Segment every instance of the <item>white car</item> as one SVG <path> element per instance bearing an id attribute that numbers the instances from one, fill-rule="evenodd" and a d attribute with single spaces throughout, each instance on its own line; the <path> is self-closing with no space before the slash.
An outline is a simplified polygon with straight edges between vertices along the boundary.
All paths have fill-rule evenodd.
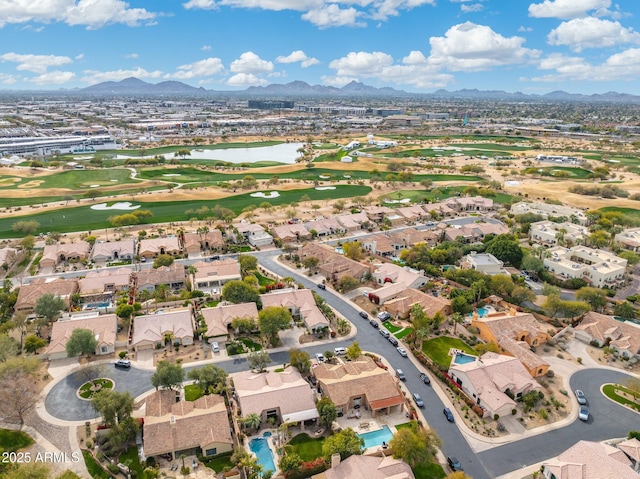
<path id="1" fill-rule="evenodd" d="M 581 421 L 585 421 L 585 422 L 589 420 L 589 412 L 588 407 L 583 405 L 584 406 L 580 406 L 578 416 Z"/>
<path id="2" fill-rule="evenodd" d="M 342 347 L 338 347 L 334 348 L 335 355 L 342 355 L 346 354 L 346 348 Z"/>
<path id="3" fill-rule="evenodd" d="M 399 354 L 403 357 L 407 357 L 407 353 L 405 349 L 402 347 L 398 347 L 396 348 Z"/>
<path id="4" fill-rule="evenodd" d="M 321 353 L 316 353 L 315 357 L 319 364 L 320 363 L 324 363 L 326 360 L 323 354 Z"/>

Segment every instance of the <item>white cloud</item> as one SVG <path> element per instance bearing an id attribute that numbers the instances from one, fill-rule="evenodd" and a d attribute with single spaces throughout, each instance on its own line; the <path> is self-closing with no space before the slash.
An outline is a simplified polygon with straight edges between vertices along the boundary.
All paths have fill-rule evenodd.
<path id="1" fill-rule="evenodd" d="M 518 32 L 532 32 L 534 28 L 530 27 L 521 26 L 518 28 Z"/>
<path id="2" fill-rule="evenodd" d="M 139 67 L 137 69 L 131 70 L 123 70 L 105 71 L 105 72 L 93 70 L 86 70 L 82 73 L 85 75 L 81 80 L 86 83 L 93 84 L 108 81 L 119 81 L 131 77 L 135 77 L 140 79 L 149 78 L 161 78 L 164 74 L 160 71 L 148 71 Z"/>
<path id="3" fill-rule="evenodd" d="M 529 5 L 529 16 L 539 18 L 550 18 L 569 19 L 587 16 L 587 12 L 595 10 L 598 11 L 604 10 L 609 8 L 611 4 L 611 0 L 546 0 L 537 4 L 533 3 Z"/>
<path id="4" fill-rule="evenodd" d="M 296 63 L 300 62 L 302 68 L 306 68 L 313 65 L 319 64 L 320 62 L 318 59 L 309 57 L 301 50 L 297 50 L 286 56 L 278 56 L 275 61 L 278 63 L 283 63 L 287 64 L 292 63 Z"/>
<path id="5" fill-rule="evenodd" d="M 468 5 L 462 4 L 460 8 L 463 13 L 473 13 L 481 11 L 485 8 L 484 7 L 483 5 L 479 3 L 475 3 L 477 4 Z"/>
<path id="6" fill-rule="evenodd" d="M 393 58 L 388 54 L 380 52 L 350 52 L 347 56 L 331 61 L 328 67 L 337 71 L 337 76 L 344 77 L 348 77 L 369 76 L 377 74 L 384 67 L 393 64 Z"/>
<path id="7" fill-rule="evenodd" d="M 424 65 L 428 63 L 428 60 L 421 51 L 411 51 L 409 55 L 403 58 L 402 63 L 406 65 Z"/>
<path id="8" fill-rule="evenodd" d="M 430 37 L 431 53 L 429 60 L 432 65 L 447 69 L 451 71 L 477 71 L 486 70 L 496 66 L 525 63 L 532 58 L 536 58 L 540 55 L 540 51 L 524 48 L 522 45 L 526 39 L 517 36 L 505 37 L 497 33 L 487 26 L 467 22 L 462 24 L 454 25 L 446 32 L 444 37 Z"/>
<path id="9" fill-rule="evenodd" d="M 274 66 L 272 62 L 264 60 L 254 53 L 250 51 L 244 53 L 236 60 L 231 63 L 230 70 L 235 73 L 258 74 L 270 72 L 274 70 Z"/>
<path id="10" fill-rule="evenodd" d="M 212 46 L 210 45 L 204 45 L 201 47 L 201 51 L 208 51 L 212 50 Z"/>
<path id="11" fill-rule="evenodd" d="M 342 9 L 336 4 L 330 4 L 320 8 L 308 11 L 308 12 L 302 15 L 302 19 L 309 21 L 321 29 L 332 27 L 349 26 L 364 26 L 364 24 L 356 20 L 363 14 L 352 7 L 344 9 Z"/>
<path id="12" fill-rule="evenodd" d="M 137 59 L 139 58 L 139 54 L 135 53 L 129 53 L 131 54 L 126 54 L 125 57 L 127 59 Z"/>
<path id="13" fill-rule="evenodd" d="M 384 0 L 373 2 L 373 4 L 377 10 L 373 13 L 372 18 L 378 20 L 386 20 L 390 17 L 399 15 L 401 10 L 410 10 L 416 7 L 427 5 L 435 5 L 435 0 Z"/>
<path id="14" fill-rule="evenodd" d="M 172 74 L 168 74 L 163 77 L 167 78 L 188 79 L 196 77 L 205 77 L 215 75 L 220 73 L 225 69 L 220 58 L 215 58 L 211 57 L 192 63 L 179 66 L 178 71 Z"/>
<path id="15" fill-rule="evenodd" d="M 0 73 L 0 83 L 10 85 L 8 84 L 13 84 L 17 82 L 19 78 L 18 76 L 2 73 Z"/>
<path id="16" fill-rule="evenodd" d="M 231 86 L 242 87 L 264 85 L 268 84 L 268 81 L 253 74 L 242 73 L 238 73 L 227 80 L 227 84 Z"/>
<path id="17" fill-rule="evenodd" d="M 150 21 L 156 18 L 157 14 L 142 8 L 130 8 L 127 2 L 120 0 L 7 0 L 0 2 L 0 28 L 5 24 L 35 22 L 45 23 L 52 22 L 63 22 L 69 25 L 84 25 L 90 28 L 99 28 L 108 24 L 122 23 L 131 26 L 136 26 L 145 21 Z"/>
<path id="18" fill-rule="evenodd" d="M 182 5 L 186 10 L 192 9 L 203 9 L 207 10 L 216 8 L 216 4 L 214 0 L 190 0 Z"/>
<path id="19" fill-rule="evenodd" d="M 62 84 L 66 83 L 74 79 L 77 75 L 73 72 L 65 71 L 52 71 L 29 79 L 28 81 L 37 84 L 41 85 Z"/>
<path id="20" fill-rule="evenodd" d="M 77 55 L 73 58 L 78 61 L 85 59 L 84 58 L 84 54 L 82 53 Z"/>
<path id="21" fill-rule="evenodd" d="M 19 54 L 11 52 L 0 55 L 0 60 L 4 62 L 9 62 L 18 63 L 16 69 L 20 71 L 29 71 L 42 74 L 46 72 L 49 67 L 55 67 L 67 64 L 72 63 L 71 57 L 63 56 L 45 55 Z"/>
<path id="22" fill-rule="evenodd" d="M 605 48 L 627 43 L 640 43 L 640 33 L 634 31 L 630 28 L 626 28 L 616 21 L 604 20 L 592 17 L 585 17 L 563 22 L 555 29 L 550 32 L 547 38 L 549 44 L 556 46 L 564 45 L 569 47 L 574 51 L 579 52 L 586 48 Z"/>

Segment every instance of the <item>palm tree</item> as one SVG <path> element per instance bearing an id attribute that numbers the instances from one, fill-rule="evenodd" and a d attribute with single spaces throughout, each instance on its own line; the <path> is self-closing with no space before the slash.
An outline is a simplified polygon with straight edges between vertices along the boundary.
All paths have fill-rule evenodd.
<path id="1" fill-rule="evenodd" d="M 247 415 L 247 416 L 243 418 L 239 418 L 239 422 L 247 429 L 254 430 L 258 430 L 261 424 L 262 420 L 260 416 L 256 413 L 252 413 Z"/>
<path id="2" fill-rule="evenodd" d="M 173 335 L 171 332 L 167 332 L 164 336 L 164 340 L 165 346 L 168 342 L 170 346 L 170 350 L 172 351 L 173 342 L 172 344 Z"/>
<path id="3" fill-rule="evenodd" d="M 457 325 L 461 323 L 462 322 L 464 318 L 463 318 L 462 314 L 458 313 L 454 313 L 451 317 L 450 319 L 453 321 L 454 325 L 454 329 L 453 333 L 455 336 L 457 329 Z"/>

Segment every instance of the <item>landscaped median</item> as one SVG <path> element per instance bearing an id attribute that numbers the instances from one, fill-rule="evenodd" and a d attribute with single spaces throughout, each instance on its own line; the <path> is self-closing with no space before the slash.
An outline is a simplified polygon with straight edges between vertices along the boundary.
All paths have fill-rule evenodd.
<path id="1" fill-rule="evenodd" d="M 628 408 L 640 413 L 640 392 L 637 391 L 640 381 L 636 379 L 635 382 L 635 391 L 629 388 L 619 384 L 607 384 L 602 386 L 602 392 L 610 399 Z"/>

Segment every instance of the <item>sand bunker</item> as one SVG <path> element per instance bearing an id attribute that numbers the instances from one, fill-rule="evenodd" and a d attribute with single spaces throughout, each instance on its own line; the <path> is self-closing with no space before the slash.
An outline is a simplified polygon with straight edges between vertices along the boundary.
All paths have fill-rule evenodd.
<path id="1" fill-rule="evenodd" d="M 334 186 L 326 186 L 322 187 L 315 187 L 315 190 L 321 191 L 328 190 L 334 190 L 337 188 Z"/>
<path id="2" fill-rule="evenodd" d="M 396 200 L 385 200 L 382 202 L 389 204 L 402 204 L 407 203 L 411 201 L 410 198 L 402 198 L 404 199 Z"/>
<path id="3" fill-rule="evenodd" d="M 102 203 L 91 206 L 91 209 L 96 210 L 133 210 L 138 209 L 141 205 L 133 205 L 129 202 L 117 202 L 110 206 L 106 203 Z"/>
<path id="4" fill-rule="evenodd" d="M 161 176 L 166 177 L 174 177 L 181 176 L 181 174 L 164 174 Z"/>
<path id="5" fill-rule="evenodd" d="M 96 188 L 101 186 L 102 185 L 94 184 L 89 186 L 91 188 Z"/>
<path id="6" fill-rule="evenodd" d="M 0 181 L 0 187 L 5 186 L 12 186 L 13 184 L 21 182 L 22 180 L 21 178 L 9 177 L 7 178 L 1 178 Z"/>
<path id="7" fill-rule="evenodd" d="M 273 192 L 268 192 L 266 193 L 262 192 L 258 192 L 250 194 L 251 197 L 261 198 L 270 199 L 279 197 L 280 195 L 278 191 L 271 191 Z"/>
<path id="8" fill-rule="evenodd" d="M 319 178 L 322 179 L 329 179 L 332 177 L 329 175 L 319 175 Z"/>
<path id="9" fill-rule="evenodd" d="M 19 185 L 18 184 L 18 188 L 23 188 L 21 189 L 30 188 L 35 188 L 39 187 L 43 182 L 44 184 L 44 180 L 31 180 L 23 184 Z"/>
<path id="10" fill-rule="evenodd" d="M 504 185 L 506 186 L 504 187 L 516 187 L 520 185 L 520 182 L 516 180 L 508 180 L 510 181 L 505 181 Z"/>

